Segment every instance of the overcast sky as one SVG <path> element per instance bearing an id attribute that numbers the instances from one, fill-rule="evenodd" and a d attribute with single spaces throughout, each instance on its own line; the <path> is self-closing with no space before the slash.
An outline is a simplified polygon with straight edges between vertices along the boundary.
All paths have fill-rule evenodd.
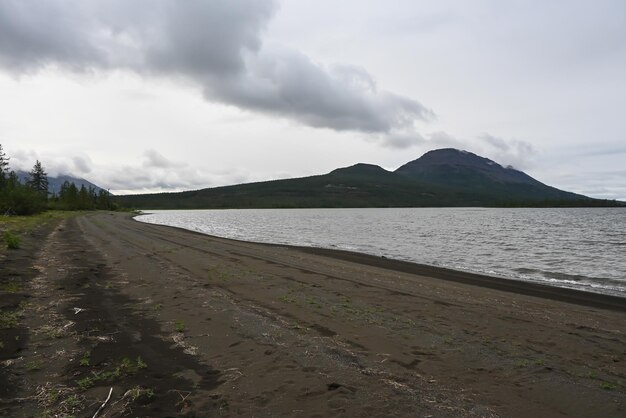
<path id="1" fill-rule="evenodd" d="M 408 1 L 198 0 L 0 0 L 0 140 L 15 169 L 30 169 L 39 158 L 50 174 L 74 174 L 118 193 L 192 189 L 245 182 L 325 173 L 339 167 L 366 161 L 392 170 L 434 148 L 451 147 L 464 149 L 513 166 L 550 185 L 595 197 L 626 199 L 626 2 L 619 0 L 510 0 Z"/>

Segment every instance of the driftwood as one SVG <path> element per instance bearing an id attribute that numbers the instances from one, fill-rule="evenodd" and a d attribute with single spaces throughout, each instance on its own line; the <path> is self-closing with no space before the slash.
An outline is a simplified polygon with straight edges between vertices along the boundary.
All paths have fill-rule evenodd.
<path id="1" fill-rule="evenodd" d="M 107 398 L 106 399 L 99 408 L 93 416 L 92 418 L 96 418 L 97 416 L 102 410 L 106 405 L 110 399 L 112 394 L 113 388 L 111 387 Z"/>

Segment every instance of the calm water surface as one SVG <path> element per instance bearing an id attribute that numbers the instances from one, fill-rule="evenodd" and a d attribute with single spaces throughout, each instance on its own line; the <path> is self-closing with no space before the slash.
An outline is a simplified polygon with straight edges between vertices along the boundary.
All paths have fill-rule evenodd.
<path id="1" fill-rule="evenodd" d="M 436 266 L 445 267 L 519 280 L 537 282 L 626 297 L 626 208 L 530 209 L 440 208 L 412 208 L 386 209 L 304 209 L 152 211 L 135 219 L 143 222 L 175 226 L 212 235 L 249 241 L 344 249 Z"/>

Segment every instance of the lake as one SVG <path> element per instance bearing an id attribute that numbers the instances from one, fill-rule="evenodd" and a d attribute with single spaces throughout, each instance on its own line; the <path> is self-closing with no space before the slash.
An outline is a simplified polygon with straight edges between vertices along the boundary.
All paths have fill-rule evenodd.
<path id="1" fill-rule="evenodd" d="M 174 226 L 211 235 L 247 241 L 342 249 L 424 264 L 490 275 L 508 279 L 536 282 L 626 297 L 626 208 L 617 208 L 373 208 L 369 209 L 272 209 L 151 211 L 135 218 L 142 222 Z"/>

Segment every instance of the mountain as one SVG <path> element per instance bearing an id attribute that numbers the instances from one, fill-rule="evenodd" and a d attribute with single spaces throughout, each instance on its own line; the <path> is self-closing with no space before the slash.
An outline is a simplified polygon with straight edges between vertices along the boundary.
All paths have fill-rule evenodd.
<path id="1" fill-rule="evenodd" d="M 593 199 L 547 186 L 524 173 L 469 152 L 452 149 L 442 149 L 429 152 L 392 172 L 375 165 L 362 163 L 334 170 L 324 175 L 244 184 L 173 193 L 164 193 L 118 196 L 118 203 L 127 207 L 150 209 L 241 208 L 370 207 L 433 207 L 456 206 L 616 206 L 622 203 Z"/>
<path id="2" fill-rule="evenodd" d="M 589 199 L 585 196 L 563 191 L 546 185 L 538 181 L 521 171 L 517 170 L 510 166 L 504 167 L 494 161 L 469 152 L 448 148 L 428 152 L 421 157 L 398 168 L 395 172 L 404 176 L 432 184 L 458 188 L 475 195 L 491 196 L 495 199 L 503 199 L 508 201 L 543 200 L 568 200 Z"/>
<path id="3" fill-rule="evenodd" d="M 55 177 L 53 176 L 48 176 L 48 190 L 50 194 L 57 193 L 60 191 L 62 185 L 66 180 L 70 183 L 74 183 L 79 190 L 83 186 L 88 189 L 89 187 L 94 188 L 97 194 L 102 188 L 88 181 L 88 180 L 67 175 L 60 175 Z M 29 177 L 29 173 L 24 171 L 18 170 L 16 173 L 20 182 L 25 183 Z"/>

